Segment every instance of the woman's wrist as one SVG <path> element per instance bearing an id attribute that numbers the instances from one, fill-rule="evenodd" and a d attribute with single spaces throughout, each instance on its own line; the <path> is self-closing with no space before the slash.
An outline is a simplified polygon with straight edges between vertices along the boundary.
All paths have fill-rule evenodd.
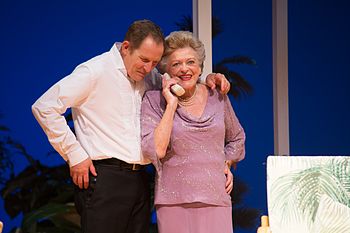
<path id="1" fill-rule="evenodd" d="M 167 110 L 175 112 L 177 108 L 177 102 L 176 104 L 174 103 L 167 103 L 166 107 L 166 111 Z"/>

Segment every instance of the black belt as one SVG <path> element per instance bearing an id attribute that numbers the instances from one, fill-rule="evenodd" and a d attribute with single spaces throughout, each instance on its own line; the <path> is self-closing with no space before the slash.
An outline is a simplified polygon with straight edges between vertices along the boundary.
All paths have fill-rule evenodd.
<path id="1" fill-rule="evenodd" d="M 145 165 L 137 164 L 133 164 L 127 163 L 121 160 L 114 158 L 108 158 L 110 159 L 94 160 L 93 163 L 97 165 L 99 164 L 102 165 L 112 165 L 117 167 L 121 169 L 129 170 L 134 171 L 142 170 L 146 167 Z"/>

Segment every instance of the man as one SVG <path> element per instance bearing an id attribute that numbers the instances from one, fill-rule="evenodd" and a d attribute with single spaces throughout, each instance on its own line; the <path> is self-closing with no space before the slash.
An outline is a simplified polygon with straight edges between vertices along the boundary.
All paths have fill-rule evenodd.
<path id="1" fill-rule="evenodd" d="M 140 140 L 140 116 L 141 100 L 144 93 L 153 84 L 160 83 L 160 76 L 154 68 L 161 59 L 164 49 L 164 36 L 159 27 L 147 19 L 135 22 L 130 26 L 122 43 L 116 43 L 111 50 L 79 65 L 71 74 L 61 80 L 53 86 L 36 101 L 32 107 L 33 114 L 47 135 L 50 142 L 59 154 L 66 160 L 70 167 L 70 174 L 76 187 L 76 207 L 81 216 L 82 229 L 84 233 L 148 233 L 150 208 L 149 187 L 147 174 L 143 167 L 150 162 L 144 160 L 141 153 Z M 212 76 L 208 82 L 214 88 L 216 82 L 221 85 L 221 89 L 226 92 L 229 86 L 225 78 L 221 75 Z M 68 108 L 72 108 L 73 117 L 76 136 L 72 133 L 63 115 Z"/>

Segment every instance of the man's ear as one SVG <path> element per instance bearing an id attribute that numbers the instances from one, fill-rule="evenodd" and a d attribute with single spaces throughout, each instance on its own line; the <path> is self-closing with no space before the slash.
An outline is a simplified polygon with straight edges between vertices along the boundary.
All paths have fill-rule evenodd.
<path id="1" fill-rule="evenodd" d="M 128 41 L 123 41 L 121 45 L 121 51 L 122 55 L 126 55 L 127 52 L 130 48 L 130 42 Z"/>

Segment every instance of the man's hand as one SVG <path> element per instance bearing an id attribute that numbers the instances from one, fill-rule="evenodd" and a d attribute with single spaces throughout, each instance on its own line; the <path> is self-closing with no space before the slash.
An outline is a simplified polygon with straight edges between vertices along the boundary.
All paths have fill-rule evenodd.
<path id="1" fill-rule="evenodd" d="M 224 172 L 226 176 L 226 181 L 225 188 L 227 193 L 230 194 L 233 189 L 233 175 L 230 169 L 229 168 L 229 167 L 226 163 Z"/>
<path id="2" fill-rule="evenodd" d="M 70 174 L 75 185 L 76 184 L 80 189 L 84 188 L 87 189 L 89 185 L 89 171 L 93 174 L 91 175 L 97 176 L 97 174 L 94 166 L 91 159 L 89 158 L 87 158 L 87 159 L 78 164 L 75 165 L 70 168 Z"/>
<path id="3" fill-rule="evenodd" d="M 220 88 L 220 92 L 223 94 L 227 94 L 230 89 L 230 83 L 223 74 L 217 73 L 210 73 L 206 78 L 206 85 L 208 85 L 212 90 L 216 88 L 216 86 L 219 86 Z"/>

